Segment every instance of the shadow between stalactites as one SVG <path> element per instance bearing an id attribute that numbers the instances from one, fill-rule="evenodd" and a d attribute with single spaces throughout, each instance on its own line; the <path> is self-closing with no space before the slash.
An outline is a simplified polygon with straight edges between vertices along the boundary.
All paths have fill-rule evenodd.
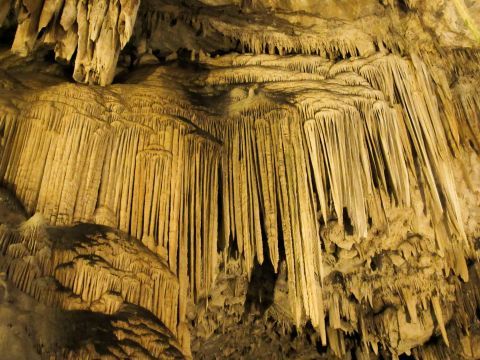
<path id="1" fill-rule="evenodd" d="M 248 313 L 254 311 L 258 311 L 262 316 L 268 308 L 273 304 L 275 284 L 277 278 L 277 274 L 275 274 L 274 269 L 270 261 L 266 259 L 263 264 L 259 264 L 255 258 L 255 263 L 252 272 L 251 278 L 248 287 L 245 304 L 245 312 Z"/>

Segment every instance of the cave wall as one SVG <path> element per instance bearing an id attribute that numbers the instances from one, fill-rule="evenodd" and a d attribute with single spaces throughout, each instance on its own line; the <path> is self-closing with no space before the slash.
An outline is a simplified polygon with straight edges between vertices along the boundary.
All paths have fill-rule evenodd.
<path id="1" fill-rule="evenodd" d="M 452 337 L 465 353 L 459 334 L 472 326 L 466 319 L 475 317 L 476 296 L 460 291 L 471 276 L 471 265 L 478 259 L 480 177 L 478 170 L 480 96 L 477 89 L 480 79 L 478 29 L 479 6 L 475 1 L 385 2 L 369 1 L 354 2 L 275 2 L 193 2 L 186 4 L 167 1 L 119 2 L 60 1 L 39 3 L 14 1 L 2 7 L 4 23 L 18 23 L 12 51 L 28 58 L 22 60 L 4 51 L 2 58 L 0 177 L 32 215 L 39 211 L 50 225 L 60 226 L 83 222 L 106 225 L 132 235 L 163 260 L 179 282 L 174 309 L 159 318 L 178 339 L 187 355 L 190 349 L 188 322 L 192 316 L 210 335 L 221 325 L 190 304 L 212 303 L 223 311 L 219 275 L 234 262 L 236 276 L 250 279 L 256 266 L 269 263 L 275 274 L 284 269 L 283 295 L 277 291 L 270 311 L 291 327 L 312 324 L 319 341 L 339 357 L 347 355 L 346 336 L 355 332 L 363 339 L 355 345 L 359 357 L 384 347 L 392 356 L 408 353 L 439 334 L 447 345 Z M 53 49 L 57 61 L 71 61 L 74 79 L 91 87 L 67 82 L 59 66 L 34 57 L 46 46 Z M 101 88 L 111 82 L 118 72 L 118 83 Z"/>

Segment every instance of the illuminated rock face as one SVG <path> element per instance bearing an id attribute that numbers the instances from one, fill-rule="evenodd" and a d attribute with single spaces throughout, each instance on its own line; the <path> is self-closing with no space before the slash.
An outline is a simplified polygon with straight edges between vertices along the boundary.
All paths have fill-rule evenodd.
<path id="1" fill-rule="evenodd" d="M 13 52 L 31 56 L 24 61 L 5 51 L 1 54 L 1 119 L 0 178 L 33 217 L 17 230 L 11 225 L 1 229 L 2 268 L 18 288 L 50 306 L 117 317 L 128 304 L 147 310 L 168 336 L 151 335 L 132 340 L 153 358 L 178 348 L 189 358 L 192 340 L 195 354 L 204 359 L 209 340 L 214 344 L 220 331 L 238 335 L 240 319 L 260 307 L 264 316 L 262 331 L 275 327 L 309 333 L 312 341 L 328 347 L 327 356 L 367 358 L 373 353 L 388 356 L 414 353 L 418 357 L 463 356 L 476 358 L 480 231 L 480 126 L 480 47 L 478 25 L 480 6 L 476 1 L 324 1 L 322 10 L 312 1 L 209 1 L 186 3 L 146 0 L 141 3 L 128 1 L 7 2 L 0 10 L 5 27 L 17 23 Z M 69 83 L 62 75 L 68 70 L 40 59 L 42 43 L 53 47 L 56 59 L 72 61 L 74 79 L 92 86 Z M 131 324 L 115 334 L 120 343 L 131 332 Z M 112 356 L 123 357 L 116 347 Z"/>
<path id="2" fill-rule="evenodd" d="M 124 47 L 130 38 L 135 23 L 140 0 L 113 1 L 105 0 L 96 1 L 70 0 L 25 1 L 5 0 L 0 9 L 0 24 L 6 19 L 9 11 L 13 11 L 19 24 L 12 47 L 12 51 L 22 56 L 28 56 L 40 43 L 54 47 L 57 60 L 69 62 L 76 51 L 75 62 L 74 79 L 79 82 L 89 83 L 108 84 L 112 82 L 120 50 Z"/>

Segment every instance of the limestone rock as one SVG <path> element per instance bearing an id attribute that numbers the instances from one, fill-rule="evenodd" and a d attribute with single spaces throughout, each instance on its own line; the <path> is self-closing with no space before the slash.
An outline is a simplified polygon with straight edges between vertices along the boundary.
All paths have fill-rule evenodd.
<path id="1" fill-rule="evenodd" d="M 67 310 L 79 310 L 115 316 L 129 303 L 148 311 L 177 339 L 184 355 L 207 358 L 218 343 L 227 342 L 223 357 L 256 356 L 295 332 L 299 336 L 290 349 L 280 347 L 292 357 L 311 356 L 309 344 L 326 350 L 327 357 L 368 359 L 412 354 L 420 358 L 475 357 L 478 325 L 478 267 L 480 228 L 480 93 L 480 44 L 478 36 L 478 2 L 458 0 L 432 1 L 324 1 L 325 12 L 312 1 L 192 1 L 146 0 L 140 2 L 104 0 L 29 3 L 13 2 L 4 22 L 18 21 L 12 49 L 28 57 L 22 60 L 6 51 L 0 53 L 0 178 L 32 217 L 17 229 L 7 222 L 0 230 L 1 265 L 16 286 L 40 300 Z M 40 42 L 53 47 L 57 57 L 69 60 L 75 51 L 74 80 L 101 85 L 111 84 L 122 48 L 121 70 L 115 83 L 106 87 L 86 86 L 66 81 L 62 68 L 41 56 Z M 257 342 L 236 352 L 227 337 L 258 332 Z M 161 353 L 153 338 L 141 346 L 155 356 Z M 118 330 L 117 341 L 130 333 Z"/>
<path id="2" fill-rule="evenodd" d="M 139 244 L 106 227 L 86 224 L 69 228 L 47 227 L 40 214 L 35 215 L 19 225 L 18 229 L 4 225 L 0 228 L 1 267 L 6 277 L 18 288 L 43 304 L 61 309 L 57 321 L 64 318 L 67 323 L 61 325 L 65 333 L 53 331 L 49 334 L 40 335 L 52 342 L 57 336 L 59 344 L 42 350 L 39 354 L 45 357 L 53 352 L 61 352 L 63 358 L 109 357 L 130 358 L 134 356 L 168 359 L 183 358 L 179 344 L 174 340 L 177 331 L 178 281 L 163 262 Z M 90 333 L 74 334 L 83 326 L 99 327 Z M 19 301 L 19 296 L 15 291 L 8 296 L 11 302 Z M 84 338 L 80 342 L 72 344 L 68 337 Z M 1 201 L 0 207 L 6 211 L 5 203 Z M 32 318 L 39 315 L 32 309 Z M 44 313 L 48 313 L 47 308 L 40 307 Z M 95 339 L 103 331 L 103 337 Z"/>
<path id="3" fill-rule="evenodd" d="M 4 14 L 11 10 L 17 19 L 18 25 L 11 51 L 26 57 L 42 44 L 54 47 L 56 60 L 70 62 L 75 53 L 74 79 L 79 82 L 105 85 L 111 83 L 114 77 L 120 50 L 125 47 L 133 32 L 140 0 L 124 0 L 120 1 L 108 0 L 80 0 L 12 1 L 3 1 L 1 13 Z M 0 27 L 4 21 L 5 15 L 0 15 Z"/>

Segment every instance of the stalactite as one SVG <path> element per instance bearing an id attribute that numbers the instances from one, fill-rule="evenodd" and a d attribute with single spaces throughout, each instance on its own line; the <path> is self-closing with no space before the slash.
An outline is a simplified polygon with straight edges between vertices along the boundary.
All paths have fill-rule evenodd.
<path id="1" fill-rule="evenodd" d="M 120 50 L 124 48 L 131 36 L 136 19 L 140 1 L 118 1 L 66 0 L 57 1 L 50 0 L 45 2 L 27 1 L 4 2 L 2 14 L 9 12 L 10 8 L 16 13 L 18 20 L 18 27 L 12 47 L 13 51 L 23 56 L 31 54 L 41 43 L 54 46 L 56 58 L 68 62 L 76 50 L 75 67 L 73 77 L 78 82 L 99 84 L 104 85 L 111 83 L 114 77 Z M 0 20 L 7 16 L 3 15 Z"/>
<path id="2" fill-rule="evenodd" d="M 63 248 L 52 235 L 56 234 L 55 230 L 49 230 L 44 223 L 41 215 L 37 214 L 20 226 L 18 231 L 5 229 L 2 233 L 2 248 L 6 258 L 3 265 L 9 277 L 19 288 L 46 303 L 69 309 L 78 307 L 110 314 L 116 313 L 124 302 L 138 305 L 152 312 L 172 333 L 176 334 L 178 322 L 178 280 L 169 270 L 166 264 L 137 244 L 133 243 L 123 243 L 121 237 L 111 232 L 103 234 L 88 234 L 89 229 L 80 227 L 72 229 L 63 236 L 72 238 L 71 247 Z M 47 276 L 52 278 L 65 290 L 60 292 L 56 285 L 52 288 L 42 282 Z M 101 230 L 101 228 L 94 228 L 89 231 Z"/>
<path id="3" fill-rule="evenodd" d="M 351 245 L 342 245 L 344 259 L 376 256 L 357 246 L 370 237 L 371 226 L 389 226 L 387 211 L 417 207 L 417 187 L 427 194 L 425 211 L 430 212 L 440 253 L 459 249 L 445 257 L 445 270 L 452 269 L 466 278 L 465 255 L 470 245 L 466 240 L 451 168 L 452 156 L 447 133 L 455 133 L 453 118 L 447 124 L 441 120 L 434 82 L 427 67 L 417 57 L 412 61 L 395 56 L 374 57 L 336 65 L 327 70 L 323 67 L 304 69 L 316 76 L 311 78 L 293 77 L 288 83 L 274 71 L 261 73 L 266 84 L 259 87 L 244 85 L 258 76 L 259 68 L 249 65 L 255 59 L 239 55 L 230 59 L 240 70 L 226 82 L 223 77 L 231 70 L 224 62 L 207 76 L 199 75 L 199 84 L 236 86 L 221 124 L 202 109 L 188 104 L 181 94 L 181 88 L 173 83 L 166 89 L 162 72 L 148 79 L 145 86 L 162 89 L 161 96 L 144 99 L 145 88 L 140 87 L 119 102 L 120 86 L 104 91 L 103 101 L 97 100 L 95 91 L 83 87 L 80 93 L 69 86 L 53 88 L 55 92 L 36 93 L 28 98 L 32 105 L 16 116 L 7 135 L 3 153 L 4 181 L 12 186 L 28 211 L 40 210 L 50 224 L 67 224 L 77 221 L 91 221 L 117 227 L 140 239 L 151 250 L 160 255 L 179 278 L 178 327 L 185 328 L 187 293 L 197 300 L 208 298 L 217 275 L 219 259 L 217 251 L 223 243 L 224 259 L 228 259 L 232 240 L 236 243 L 245 273 L 250 275 L 256 263 L 271 262 L 276 272 L 283 256 L 287 264 L 289 309 L 297 326 L 309 319 L 326 344 L 328 327 L 338 329 L 343 316 L 356 325 L 357 310 L 341 310 L 339 300 L 325 300 L 323 284 L 329 272 L 318 236 L 323 225 L 335 220 L 344 228 L 340 233 Z M 128 301 L 141 302 L 147 308 L 158 309 L 159 303 L 148 294 L 164 291 L 104 279 Z M 396 284 L 410 315 L 415 320 L 415 297 L 406 282 L 399 279 Z M 87 272 L 76 286 L 72 278 L 62 278 L 62 284 L 73 288 L 85 300 L 101 301 L 99 297 L 84 292 L 82 283 L 91 277 Z M 406 242 L 401 256 L 391 255 L 392 262 L 401 266 L 405 257 L 418 255 L 424 249 Z M 358 289 L 357 299 L 372 304 L 374 295 L 363 285 L 353 282 L 350 289 Z M 67 96 L 78 108 L 50 106 L 53 96 Z M 454 104 L 455 113 L 471 112 L 470 99 Z M 278 56 L 263 56 L 256 63 L 275 63 Z M 218 226 L 219 195 L 222 199 L 221 241 Z M 281 62 L 277 65 L 289 72 L 304 71 L 299 64 L 290 69 Z M 444 110 L 456 97 L 442 97 Z M 162 319 L 171 329 L 178 320 Z M 388 290 L 379 282 L 376 286 L 387 297 Z M 287 100 L 278 100 L 274 95 L 281 92 Z M 325 324 L 325 312 L 330 314 L 329 325 Z M 215 66 L 215 59 L 209 59 L 210 66 Z"/>
<path id="4" fill-rule="evenodd" d="M 0 177 L 32 215 L 39 211 L 50 226 L 88 222 L 114 227 L 140 240 L 156 257 L 162 271 L 121 252 L 98 255 L 81 248 L 61 249 L 39 243 L 44 225 L 34 217 L 17 231 L 2 228 L 1 249 L 7 257 L 9 275 L 22 290 L 65 308 L 89 309 L 114 314 L 125 300 L 153 312 L 179 339 L 185 353 L 189 354 L 188 301 L 204 304 L 203 317 L 210 307 L 226 303 L 216 288 L 220 270 L 234 263 L 251 282 L 256 266 L 272 266 L 274 273 L 282 275 L 283 290 L 272 307 L 299 328 L 310 322 L 322 341 L 339 357 L 347 354 L 348 334 L 356 332 L 363 337 L 356 353 L 365 358 L 383 348 L 398 356 L 427 341 L 437 328 L 446 344 L 457 344 L 448 331 L 452 316 L 447 305 L 458 298 L 456 276 L 467 282 L 472 275 L 467 260 L 477 257 L 478 218 L 474 210 L 477 183 L 475 166 L 478 162 L 480 98 L 477 94 L 478 70 L 472 65 L 467 69 L 458 64 L 475 62 L 479 55 L 474 51 L 459 52 L 439 61 L 386 31 L 398 3 L 389 0 L 388 16 L 378 21 L 379 34 L 375 36 L 360 22 L 337 21 L 338 28 L 315 16 L 296 14 L 305 24 L 287 33 L 282 26 L 294 20 L 282 12 L 280 25 L 259 32 L 265 18 L 245 29 L 242 18 L 231 21 L 228 9 L 215 17 L 199 9 L 195 14 L 181 5 L 151 4 L 135 40 L 151 52 L 155 37 L 143 34 L 176 20 L 206 39 L 212 34 L 232 42 L 249 54 L 209 55 L 194 46 L 185 55 L 198 65 L 196 69 L 174 65 L 141 69 L 128 75 L 127 83 L 98 88 L 56 82 L 49 87 L 15 90 L 15 105 L 2 104 L 1 126 Z M 57 57 L 69 58 L 77 49 L 75 80 L 106 85 L 113 77 L 117 56 L 132 34 L 139 2 L 78 2 L 69 0 L 22 7 L 14 48 L 26 54 L 33 50 L 40 30 L 45 29 L 45 40 L 56 44 Z M 75 295 L 74 300 L 40 284 L 40 274 L 47 274 Z M 214 334 L 216 322 L 204 320 L 200 325 L 205 336 Z M 92 238 L 107 247 L 119 239 Z M 406 10 L 424 6 L 417 1 L 406 1 Z M 118 276 L 110 267 L 133 275 Z M 61 36 L 56 40 L 50 36 L 54 28 Z"/>

